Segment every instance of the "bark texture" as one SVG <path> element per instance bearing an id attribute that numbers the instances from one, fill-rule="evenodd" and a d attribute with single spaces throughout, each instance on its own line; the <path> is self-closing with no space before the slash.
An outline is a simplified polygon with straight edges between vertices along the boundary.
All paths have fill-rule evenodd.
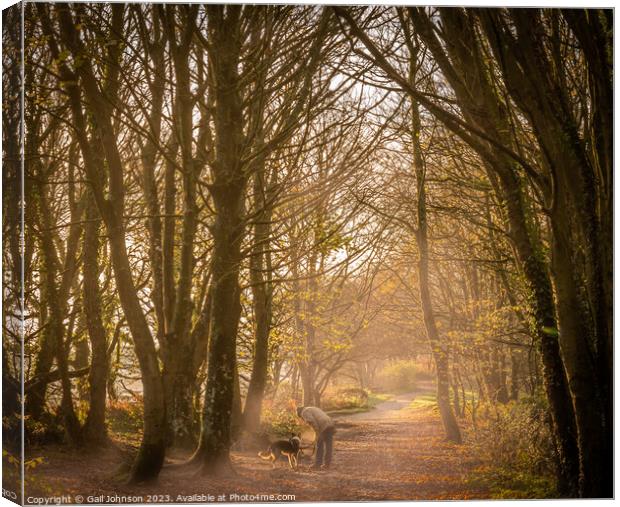
<path id="1" fill-rule="evenodd" d="M 202 464 L 203 473 L 211 474 L 226 471 L 230 466 L 231 429 L 236 369 L 236 337 L 241 308 L 238 280 L 241 257 L 241 243 L 245 230 L 244 196 L 247 180 L 241 160 L 244 142 L 242 109 L 239 74 L 241 6 L 217 6 L 211 5 L 207 7 L 208 19 L 208 32 L 211 44 L 209 58 L 214 78 L 215 109 L 214 113 L 215 135 L 215 159 L 213 163 L 213 182 L 210 189 L 213 199 L 215 214 L 212 230 L 214 244 L 212 259 L 212 309 L 207 381 L 203 413 L 201 439 L 196 455 Z"/>

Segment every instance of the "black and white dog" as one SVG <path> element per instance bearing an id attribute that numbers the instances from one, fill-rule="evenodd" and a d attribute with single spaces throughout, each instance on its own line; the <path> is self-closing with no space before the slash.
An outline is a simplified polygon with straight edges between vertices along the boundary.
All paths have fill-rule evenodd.
<path id="1" fill-rule="evenodd" d="M 258 455 L 262 459 L 271 461 L 274 469 L 276 467 L 275 462 L 283 455 L 288 458 L 289 465 L 293 470 L 297 470 L 298 459 L 301 452 L 301 437 L 292 433 L 290 440 L 279 440 L 271 444 L 265 452 L 259 452 Z"/>

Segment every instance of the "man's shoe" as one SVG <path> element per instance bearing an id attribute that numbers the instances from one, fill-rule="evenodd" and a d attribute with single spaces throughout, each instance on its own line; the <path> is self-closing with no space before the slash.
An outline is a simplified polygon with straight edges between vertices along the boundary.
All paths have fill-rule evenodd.
<path id="1" fill-rule="evenodd" d="M 324 463 L 326 464 L 321 465 L 321 467 L 319 467 L 323 470 L 328 470 L 330 468 L 330 464 Z"/>
<path id="2" fill-rule="evenodd" d="M 318 470 L 322 469 L 323 465 L 319 464 L 315 464 L 310 468 L 313 470 Z"/>

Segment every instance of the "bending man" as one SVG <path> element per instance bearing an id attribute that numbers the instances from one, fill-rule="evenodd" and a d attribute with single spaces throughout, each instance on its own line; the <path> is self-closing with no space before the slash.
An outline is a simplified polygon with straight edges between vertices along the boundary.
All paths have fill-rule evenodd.
<path id="1" fill-rule="evenodd" d="M 323 411 L 319 408 L 310 406 L 308 407 L 301 407 L 297 408 L 297 415 L 312 427 L 315 433 L 316 451 L 316 455 L 314 469 L 323 468 L 327 468 L 331 465 L 333 446 L 333 438 L 335 427 L 333 420 Z M 323 458 L 325 455 L 325 462 L 323 465 Z"/>

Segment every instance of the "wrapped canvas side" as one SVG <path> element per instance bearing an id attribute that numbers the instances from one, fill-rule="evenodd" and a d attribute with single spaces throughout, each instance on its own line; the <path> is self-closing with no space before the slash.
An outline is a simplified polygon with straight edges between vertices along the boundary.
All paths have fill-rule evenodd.
<path id="1" fill-rule="evenodd" d="M 23 95 L 22 91 L 23 61 L 23 27 L 22 4 L 19 3 L 2 10 L 2 137 L 3 155 L 2 168 L 2 226 L 3 252 L 2 259 L 3 281 L 2 404 L 2 438 L 3 470 L 2 477 L 3 497 L 17 503 L 23 503 L 24 458 L 23 421 L 23 343 L 24 329 L 23 324 L 24 306 L 23 275 L 24 271 L 23 200 L 23 169 L 22 150 L 23 128 Z"/>

